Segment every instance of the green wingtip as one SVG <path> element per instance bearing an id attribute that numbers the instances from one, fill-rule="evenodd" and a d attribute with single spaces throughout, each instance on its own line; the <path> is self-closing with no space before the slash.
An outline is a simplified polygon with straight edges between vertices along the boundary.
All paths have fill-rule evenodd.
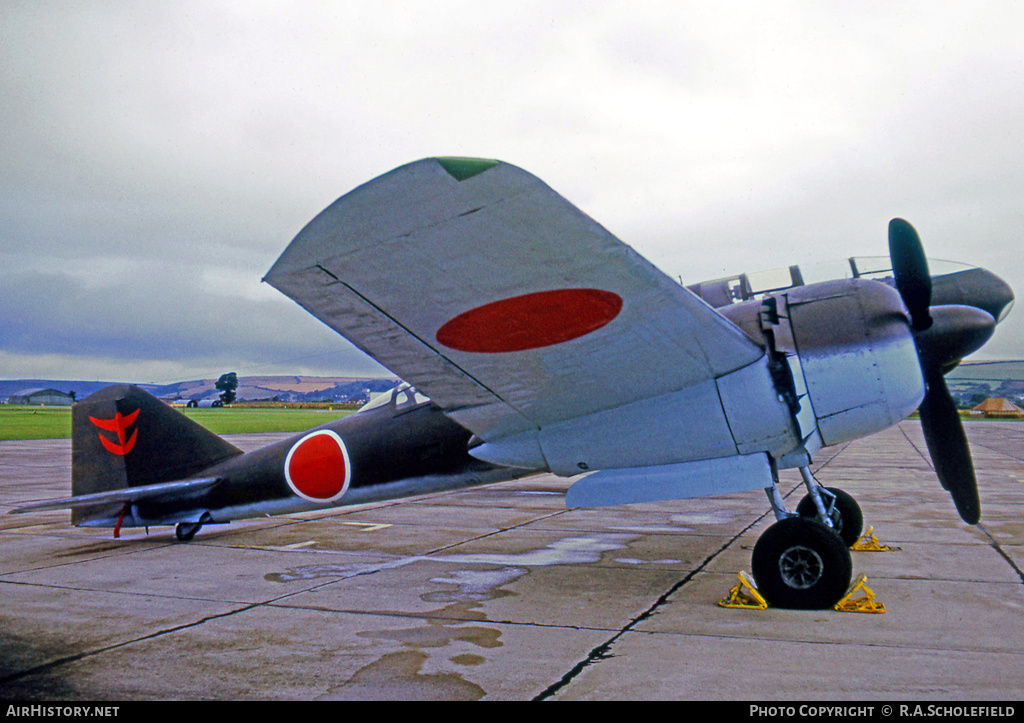
<path id="1" fill-rule="evenodd" d="M 497 165 L 499 161 L 492 159 L 487 159 L 464 157 L 439 157 L 435 160 L 454 178 L 460 182 L 479 174 Z"/>

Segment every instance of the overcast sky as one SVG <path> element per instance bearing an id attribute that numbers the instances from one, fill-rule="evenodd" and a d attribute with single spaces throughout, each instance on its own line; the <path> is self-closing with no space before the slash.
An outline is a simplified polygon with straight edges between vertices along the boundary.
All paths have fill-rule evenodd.
<path id="1" fill-rule="evenodd" d="M 918 227 L 930 257 L 961 260 L 992 269 L 1023 294 L 1024 113 L 1024 4 L 1013 2 L 586 2 L 530 1 L 135 2 L 3 0 L 0 17 L 0 376 L 166 382 L 223 374 L 388 374 L 260 279 L 299 230 L 335 198 L 396 166 L 431 155 L 496 157 L 531 171 L 669 274 L 688 283 L 735 273 L 852 256 L 887 254 L 887 221 L 901 215 Z M 1016 309 L 976 359 L 1023 358 L 1024 309 Z"/>

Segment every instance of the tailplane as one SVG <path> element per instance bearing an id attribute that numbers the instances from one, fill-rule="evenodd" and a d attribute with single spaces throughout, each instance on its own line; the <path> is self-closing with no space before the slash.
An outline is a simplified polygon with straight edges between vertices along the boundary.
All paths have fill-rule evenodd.
<path id="1" fill-rule="evenodd" d="M 72 492 L 74 497 L 193 478 L 207 468 L 243 452 L 135 385 L 113 385 L 96 392 L 74 406 L 72 416 Z M 97 509 L 75 507 L 72 513 L 73 524 L 96 516 Z"/>

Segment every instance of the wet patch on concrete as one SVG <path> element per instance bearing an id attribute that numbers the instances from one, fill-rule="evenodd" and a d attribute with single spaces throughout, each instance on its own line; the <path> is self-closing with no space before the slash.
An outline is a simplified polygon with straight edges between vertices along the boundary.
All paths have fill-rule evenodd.
<path id="1" fill-rule="evenodd" d="M 443 577 L 430 578 L 430 582 L 455 586 L 454 590 L 427 594 L 421 597 L 424 601 L 445 603 L 454 602 L 479 601 L 494 599 L 496 589 L 512 582 L 528 573 L 526 569 L 507 567 L 491 571 L 469 570 L 456 570 Z"/>
<path id="2" fill-rule="evenodd" d="M 323 564 L 299 566 L 280 572 L 269 573 L 263 577 L 268 581 L 280 583 L 331 577 L 343 579 L 397 568 L 423 561 L 515 567 L 528 567 L 592 563 L 599 562 L 604 553 L 625 547 L 636 535 L 610 533 L 587 536 L 566 537 L 539 548 L 522 553 L 481 553 L 422 555 L 403 557 L 381 563 L 364 564 L 358 563 Z"/>
<path id="3" fill-rule="evenodd" d="M 332 700 L 478 700 L 486 694 L 483 688 L 466 680 L 455 672 L 433 673 L 423 673 L 422 668 L 429 658 L 426 654 L 417 650 L 390 653 L 360 669 L 350 680 L 321 699 Z"/>

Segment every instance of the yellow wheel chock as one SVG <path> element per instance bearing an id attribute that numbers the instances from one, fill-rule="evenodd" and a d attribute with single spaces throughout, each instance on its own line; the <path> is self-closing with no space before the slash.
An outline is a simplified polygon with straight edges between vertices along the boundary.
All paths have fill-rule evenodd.
<path id="1" fill-rule="evenodd" d="M 865 533 L 850 549 L 856 551 L 874 551 L 879 552 L 900 550 L 898 547 L 894 548 L 880 543 L 878 539 L 873 533 L 873 527 L 870 525 Z"/>
<path id="2" fill-rule="evenodd" d="M 875 593 L 866 584 L 866 575 L 860 574 L 848 592 L 835 606 L 835 610 L 841 612 L 880 613 L 885 613 L 885 605 L 875 599 Z M 864 595 L 857 598 L 852 597 L 857 591 L 862 591 Z"/>
<path id="3" fill-rule="evenodd" d="M 768 603 L 758 592 L 754 583 L 743 570 L 738 575 L 739 583 L 730 589 L 729 595 L 718 603 L 721 607 L 748 609 L 768 609 Z"/>
<path id="4" fill-rule="evenodd" d="M 885 605 L 876 599 L 874 591 L 866 585 L 866 575 L 860 574 L 847 593 L 834 607 L 837 612 L 885 613 Z M 729 608 L 764 610 L 770 606 L 757 590 L 755 584 L 744 571 L 740 571 L 738 575 L 739 583 L 731 588 L 727 597 L 718 602 L 719 606 Z M 862 596 L 854 598 L 854 593 L 863 592 Z"/>

